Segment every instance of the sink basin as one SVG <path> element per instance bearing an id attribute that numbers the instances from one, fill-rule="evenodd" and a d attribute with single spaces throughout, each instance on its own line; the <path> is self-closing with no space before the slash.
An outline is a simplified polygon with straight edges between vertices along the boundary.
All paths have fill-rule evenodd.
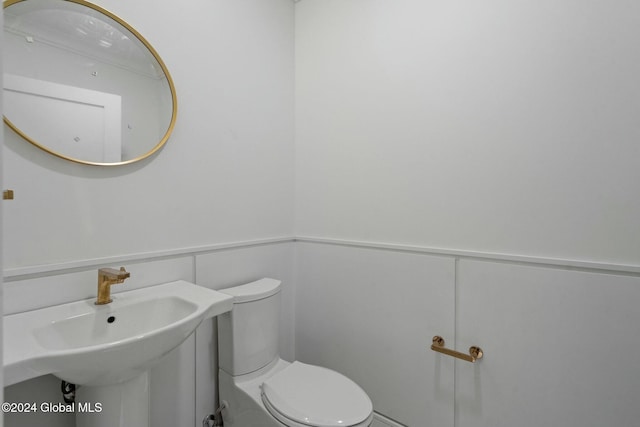
<path id="1" fill-rule="evenodd" d="M 52 374 L 64 380 L 78 385 L 101 386 L 125 382 L 143 373 L 164 355 L 182 343 L 204 319 L 216 316 L 232 309 L 232 298 L 224 294 L 183 281 L 175 282 L 114 294 L 112 304 L 96 306 L 93 299 L 80 301 L 4 317 L 4 383 L 9 385 L 41 375 Z"/>
<path id="2" fill-rule="evenodd" d="M 131 338 L 142 337 L 151 332 L 168 327 L 196 312 L 198 305 L 177 297 L 169 296 L 161 296 L 150 300 L 140 301 L 132 301 L 128 304 L 120 306 L 113 306 L 106 309 L 90 306 L 84 313 L 75 315 L 59 320 L 55 320 L 43 326 L 34 329 L 33 334 L 37 342 L 44 348 L 50 350 L 80 349 L 103 345 L 108 346 Z"/>

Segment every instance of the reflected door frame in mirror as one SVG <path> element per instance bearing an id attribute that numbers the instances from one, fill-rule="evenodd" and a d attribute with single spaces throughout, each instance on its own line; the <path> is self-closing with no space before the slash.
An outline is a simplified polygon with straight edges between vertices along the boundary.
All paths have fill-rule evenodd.
<path id="1" fill-rule="evenodd" d="M 177 116 L 177 98 L 174 83 L 166 66 L 157 52 L 141 34 L 125 21 L 101 7 L 83 0 L 8 0 L 3 3 L 5 11 L 5 41 L 8 33 L 22 44 L 16 49 L 5 44 L 5 110 L 4 122 L 24 139 L 39 148 L 58 157 L 78 163 L 102 166 L 109 166 L 129 164 L 148 158 L 164 146 L 173 131 Z M 12 73 L 11 52 L 34 51 L 37 43 L 48 44 L 47 56 L 52 49 L 65 50 L 65 55 L 75 55 L 83 66 L 81 79 L 102 78 L 101 85 L 115 87 L 92 87 L 84 82 L 68 81 L 75 72 L 64 69 L 54 72 L 63 78 L 41 77 L 49 66 L 51 55 L 46 57 L 44 66 L 30 58 L 14 68 L 29 70 L 25 75 Z M 124 79 L 122 70 L 135 74 L 137 79 L 155 79 L 158 93 L 144 92 L 135 79 L 115 89 Z M 23 30 L 53 20 L 47 31 L 55 36 L 46 39 Z M 25 17 L 17 18 L 7 9 L 13 6 L 24 8 L 28 14 L 34 11 L 41 14 L 28 25 Z M 64 35 L 80 33 L 70 46 L 62 46 Z M 135 55 L 148 58 L 149 64 L 133 63 Z M 104 60 L 112 51 L 117 51 L 123 59 Z M 78 40 L 89 40 L 96 45 L 78 48 Z M 73 122 L 74 130 L 63 129 L 62 122 Z M 104 75 L 100 75 L 97 66 L 108 62 Z M 70 8 L 68 18 L 60 19 L 62 9 Z M 82 114 L 83 120 L 72 120 Z M 59 61 L 67 65 L 75 61 Z M 137 92 L 143 94 L 135 100 Z M 48 21 L 49 15 L 57 18 Z M 88 39 L 95 32 L 96 38 Z M 86 16 L 78 12 L 86 10 Z M 81 107 L 81 113 L 74 113 Z"/>

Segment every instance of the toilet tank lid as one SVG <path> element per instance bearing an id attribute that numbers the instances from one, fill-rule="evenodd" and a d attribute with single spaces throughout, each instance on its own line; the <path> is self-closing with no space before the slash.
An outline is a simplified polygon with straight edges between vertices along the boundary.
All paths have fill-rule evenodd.
<path id="1" fill-rule="evenodd" d="M 218 290 L 220 292 L 231 296 L 234 298 L 233 303 L 236 304 L 244 303 L 261 299 L 277 294 L 280 290 L 281 281 L 270 278 L 265 278 L 246 284 L 234 287 Z"/>

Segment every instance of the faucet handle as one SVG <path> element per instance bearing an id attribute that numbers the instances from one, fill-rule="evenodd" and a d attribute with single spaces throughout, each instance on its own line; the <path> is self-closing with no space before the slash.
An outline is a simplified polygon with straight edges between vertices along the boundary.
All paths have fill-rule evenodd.
<path id="1" fill-rule="evenodd" d="M 117 278 L 120 282 L 121 283 L 126 279 L 130 277 L 130 273 L 126 271 L 125 267 L 121 266 L 119 270 L 119 273 Z"/>
<path id="2" fill-rule="evenodd" d="M 130 273 L 126 271 L 125 267 L 120 267 L 119 270 L 112 268 L 99 268 L 99 274 L 110 280 L 123 280 L 130 277 Z"/>

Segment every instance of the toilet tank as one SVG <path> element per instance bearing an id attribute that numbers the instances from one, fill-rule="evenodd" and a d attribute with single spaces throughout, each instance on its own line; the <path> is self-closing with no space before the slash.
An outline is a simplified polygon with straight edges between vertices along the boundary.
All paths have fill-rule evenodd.
<path id="1" fill-rule="evenodd" d="M 218 290 L 234 298 L 232 311 L 223 314 L 218 317 L 218 342 L 219 364 L 220 368 L 229 374 L 235 376 L 253 372 L 267 365 L 279 356 L 278 350 L 279 346 L 280 290 L 281 281 L 273 279 L 265 278 L 244 285 Z"/>

